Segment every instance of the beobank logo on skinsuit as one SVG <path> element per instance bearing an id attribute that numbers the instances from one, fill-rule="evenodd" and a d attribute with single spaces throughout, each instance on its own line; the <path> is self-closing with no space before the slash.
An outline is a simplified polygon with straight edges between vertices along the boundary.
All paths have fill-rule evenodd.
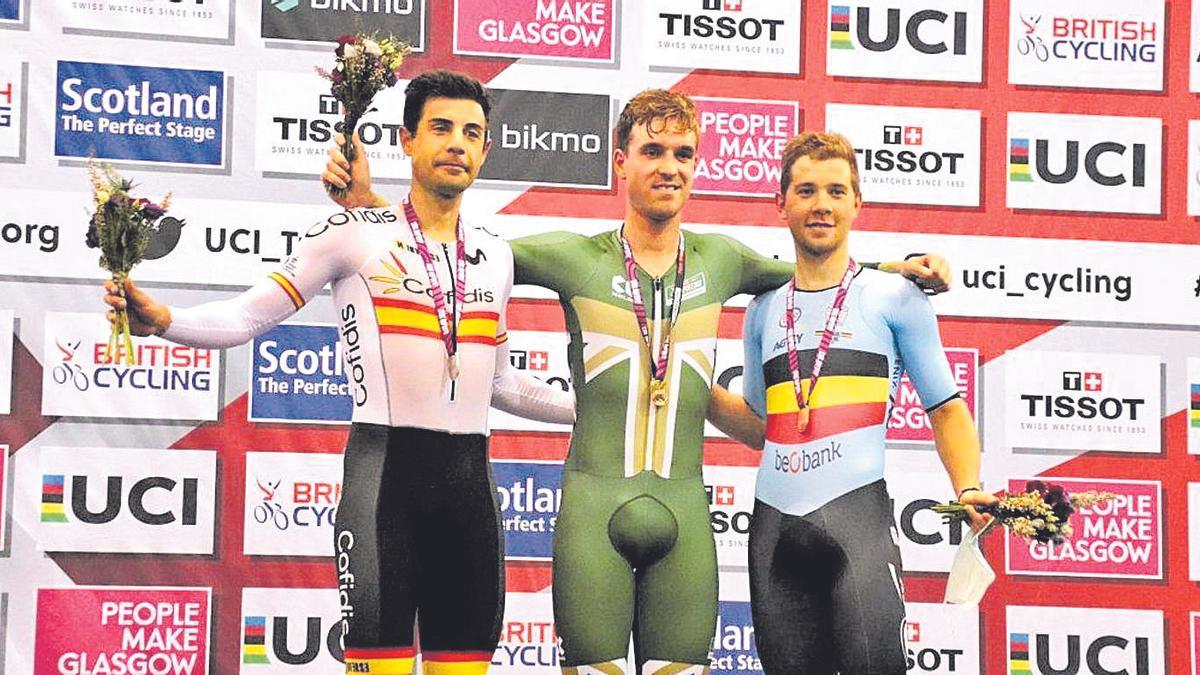
<path id="1" fill-rule="evenodd" d="M 981 82 L 984 13 L 982 0 L 924 0 L 920 2 L 901 2 L 897 0 L 864 0 L 848 3 L 844 0 L 831 0 L 829 4 L 829 38 L 827 54 L 827 73 L 836 76 L 892 79 L 967 82 Z"/>
<path id="2" fill-rule="evenodd" d="M 111 328 L 102 313 L 48 313 L 45 320 L 42 384 L 42 409 L 44 414 L 85 417 L 185 420 L 216 420 L 220 410 L 220 351 L 182 346 L 154 337 L 132 337 L 134 364 L 127 363 L 125 349 L 121 346 L 109 352 Z"/>
<path id="3" fill-rule="evenodd" d="M 826 128 L 847 136 L 855 150 L 864 202 L 978 206 L 981 156 L 981 120 L 979 111 L 838 104 L 826 104 Z"/>
<path id="4" fill-rule="evenodd" d="M 504 617 L 501 626 L 498 646 L 493 655 L 488 672 L 509 675 L 558 675 L 561 671 L 559 665 L 561 651 L 554 626 L 551 594 L 547 592 L 536 593 L 520 592 L 508 592 L 505 599 Z"/>
<path id="5" fill-rule="evenodd" d="M 338 593 L 336 589 L 283 588 L 244 588 L 242 592 L 239 671 L 243 675 L 286 675 L 294 673 L 322 673 L 339 672 L 344 669 L 343 632 L 338 606 Z"/>
<path id="6" fill-rule="evenodd" d="M 1007 165 L 1008 169 L 1006 204 L 1007 208 L 1142 214 L 1159 214 L 1161 210 L 1162 140 L 1162 119 L 1149 118 L 1009 112 L 1008 119 Z"/>
<path id="7" fill-rule="evenodd" d="M 251 421 L 322 423 L 345 423 L 351 420 L 356 395 L 366 400 L 361 382 L 354 389 L 349 376 L 356 376 L 356 380 L 365 380 L 365 372 L 360 364 L 348 364 L 336 326 L 328 325 L 281 324 L 253 340 L 248 415 Z"/>
<path id="8" fill-rule="evenodd" d="M 615 43 L 614 33 L 616 0 L 510 0 L 502 4 L 489 0 L 455 0 L 454 53 L 466 55 L 528 57 L 587 62 L 612 63 L 615 59 Z"/>
<path id="9" fill-rule="evenodd" d="M 749 602 L 720 600 L 718 604 L 717 624 L 710 655 L 712 673 L 724 675 L 761 675 L 763 671 L 756 646 Z"/>
<path id="10" fill-rule="evenodd" d="M 244 532 L 243 552 L 247 555 L 301 556 L 331 556 L 334 552 L 331 544 L 342 487 L 343 464 L 341 453 L 301 452 L 246 452 Z"/>
<path id="11" fill-rule="evenodd" d="M 1123 673 L 1127 675 L 1158 675 L 1166 672 L 1164 658 L 1163 612 L 1155 610 L 1016 606 L 1010 605 L 1006 611 L 1007 620 L 1006 631 L 1008 655 L 1007 672 L 1035 675 L 1081 675 L 1087 673 Z"/>
<path id="12" fill-rule="evenodd" d="M 780 163 L 784 146 L 799 130 L 799 105 L 794 102 L 704 98 L 693 98 L 696 105 L 701 127 L 700 146 L 698 150 L 693 189 L 696 193 L 770 197 L 777 193 L 780 185 Z"/>
<path id="13" fill-rule="evenodd" d="M 211 588 L 81 586 L 66 588 L 41 588 L 37 590 L 36 637 L 34 648 L 34 672 L 39 674 L 74 675 L 205 675 L 209 672 L 209 640 L 211 621 Z"/>
<path id="14" fill-rule="evenodd" d="M 908 673 L 929 673 L 963 675 L 978 675 L 980 671 L 979 609 L 977 605 L 958 605 L 908 602 L 906 606 L 906 621 L 904 627 L 904 637 L 906 645 L 907 669 Z"/>
<path id="15" fill-rule="evenodd" d="M 706 466 L 704 470 L 705 489 L 708 494 L 711 526 L 713 530 L 717 550 L 718 564 L 723 567 L 735 567 L 744 568 L 748 566 L 748 535 L 754 507 L 757 467 Z"/>
<path id="16" fill-rule="evenodd" d="M 801 2 L 779 2 L 775 0 L 646 0 L 643 5 L 643 44 L 649 65 L 668 68 L 708 69 L 799 74 L 802 40 L 801 27 Z"/>
<path id="17" fill-rule="evenodd" d="M 548 462 L 493 460 L 492 465 L 505 541 L 505 555 L 507 559 L 547 561 L 551 559 L 553 534 L 562 499 L 562 462 Z"/>
<path id="18" fill-rule="evenodd" d="M 60 157 L 85 157 L 171 165 L 221 168 L 225 167 L 224 140 L 226 105 L 224 72 L 114 64 L 59 61 L 57 71 L 57 109 L 55 121 L 55 156 Z"/>
<path id="19" fill-rule="evenodd" d="M 1023 349 L 1005 353 L 1005 432 L 1007 445 L 1014 448 L 1081 450 L 1105 450 L 1117 452 L 1161 453 L 1161 359 L 1156 356 L 1121 354 L 1098 354 L 1074 352 L 1047 352 Z"/>
<path id="20" fill-rule="evenodd" d="M 1163 87 L 1163 65 L 1165 58 L 1166 25 L 1163 0 L 1130 3 L 1119 0 L 1061 0 L 1050 4 L 1036 0 L 1013 0 L 1009 5 L 1009 82 L 1013 84 L 1064 87 L 1161 91 Z"/>
<path id="21" fill-rule="evenodd" d="M 934 439 L 930 422 L 925 409 L 925 402 L 921 401 L 906 371 L 896 391 L 888 423 L 886 440 L 919 443 L 932 443 Z M 977 400 L 978 351 L 974 349 L 946 348 L 945 352 L 951 371 L 959 390 L 960 396 L 967 405 L 973 419 L 976 419 Z M 932 400 L 929 405 L 939 403 Z"/>
<path id="22" fill-rule="evenodd" d="M 1070 518 L 1073 536 L 1060 543 L 1027 542 L 1015 535 L 1009 535 L 1006 541 L 1006 568 L 1009 574 L 1030 575 L 1158 579 L 1163 578 L 1162 555 L 1162 508 L 1161 485 L 1158 481 L 1129 481 L 1102 479 L 1070 479 L 1038 478 L 1045 482 L 1059 484 L 1069 493 L 1092 491 L 1112 493 L 1115 497 L 1108 503 L 1078 510 Z M 1008 490 L 1011 494 L 1025 491 L 1026 479 L 1009 480 Z"/>
<path id="23" fill-rule="evenodd" d="M 22 476 L 27 485 L 36 481 L 38 524 L 37 538 L 40 551 L 55 552 L 212 554 L 216 496 L 216 451 L 206 450 L 163 450 L 63 447 L 43 447 L 37 474 Z"/>

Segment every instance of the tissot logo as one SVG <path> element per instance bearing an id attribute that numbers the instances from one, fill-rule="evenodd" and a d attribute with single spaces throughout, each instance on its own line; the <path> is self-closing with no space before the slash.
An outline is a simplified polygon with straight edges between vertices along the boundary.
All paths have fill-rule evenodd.
<path id="1" fill-rule="evenodd" d="M 45 448 L 41 457 L 41 471 L 37 478 L 39 486 L 39 546 L 47 551 L 211 553 L 212 541 L 215 490 L 215 451 L 170 451 L 73 448 Z"/>
<path id="2" fill-rule="evenodd" d="M 962 675 L 975 675 L 979 674 L 979 612 L 976 606 L 916 603 L 906 603 L 907 619 L 903 629 L 906 646 L 907 670 L 911 673 L 930 673 Z"/>
<path id="3" fill-rule="evenodd" d="M 679 67 L 685 63 L 690 67 L 773 72 L 799 73 L 800 41 L 800 3 L 780 3 L 769 0 L 651 0 L 643 4 L 644 43 L 653 65 Z"/>
<path id="4" fill-rule="evenodd" d="M 982 3 L 936 0 L 920 3 L 898 3 L 893 0 L 864 0 L 853 4 L 833 3 L 829 4 L 829 34 L 827 64 L 829 74 L 856 77 L 878 77 L 900 79 L 930 79 L 950 81 L 980 81 L 982 30 Z"/>
<path id="5" fill-rule="evenodd" d="M 745 567 L 747 563 L 748 536 L 754 503 L 754 487 L 757 468 L 747 467 L 707 466 L 705 470 L 705 489 L 707 493 L 710 513 L 710 523 L 715 537 L 719 565 L 733 567 Z"/>
<path id="6" fill-rule="evenodd" d="M 520 349 L 516 350 L 510 350 L 509 354 L 510 364 L 515 368 L 521 370 L 544 371 L 548 370 L 549 366 L 549 353 L 544 350 L 531 350 Z"/>
<path id="7" fill-rule="evenodd" d="M 1019 350 L 1006 354 L 1006 365 L 1008 398 L 1006 402 L 1008 441 L 1016 447 L 1160 452 L 1160 378 L 1158 357 L 1048 352 Z"/>
<path id="8" fill-rule="evenodd" d="M 1036 675 L 1080 675 L 1084 673 L 1124 673 L 1128 675 L 1150 675 L 1164 672 L 1163 615 L 1161 611 L 1084 608 L 1008 606 L 1007 611 L 1008 662 L 1010 672 L 1026 672 Z"/>
<path id="9" fill-rule="evenodd" d="M 410 44 L 415 52 L 424 51 L 424 31 L 426 19 L 426 0 L 269 0 L 261 3 L 262 38 L 314 42 L 334 42 L 339 35 L 359 33 L 367 23 L 382 33 L 392 35 Z"/>
<path id="10" fill-rule="evenodd" d="M 1157 214 L 1162 209 L 1160 196 L 1162 124 L 1160 119 L 1111 117 L 1011 112 L 1008 116 L 1008 158 L 1007 205 L 1011 208 L 1025 208 Z"/>
<path id="11" fill-rule="evenodd" d="M 1165 40 L 1164 4 L 1161 0 L 1134 4 L 1112 0 L 1067 0 L 1050 5 L 1036 0 L 1012 0 L 1010 7 L 1009 81 L 1016 84 L 1146 90 L 1162 90 L 1162 57 Z"/>
<path id="12" fill-rule="evenodd" d="M 977 111 L 836 104 L 827 104 L 826 115 L 828 129 L 847 135 L 855 149 L 864 201 L 874 203 L 881 202 L 975 206 L 979 204 L 980 115 Z"/>
<path id="13" fill-rule="evenodd" d="M 230 0 L 142 0 L 137 3 L 127 3 L 120 0 L 92 0 L 88 2 L 75 2 L 62 8 L 61 16 L 64 28 L 71 32 L 111 34 L 115 32 L 141 36 L 148 34 L 165 37 L 172 36 L 226 41 L 231 39 Z"/>

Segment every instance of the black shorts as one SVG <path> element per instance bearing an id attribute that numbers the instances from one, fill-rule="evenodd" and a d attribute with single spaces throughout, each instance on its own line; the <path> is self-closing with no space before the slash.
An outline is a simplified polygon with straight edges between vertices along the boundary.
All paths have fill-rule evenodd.
<path id="1" fill-rule="evenodd" d="M 788 515 L 757 500 L 749 533 L 749 557 L 752 611 L 758 650 L 765 674 L 784 674 L 903 675 L 906 671 L 906 655 L 903 634 L 905 615 L 902 593 L 901 564 L 889 497 L 883 479 L 845 494 L 805 516 Z"/>
<path id="2" fill-rule="evenodd" d="M 504 587 L 503 545 L 496 493 L 487 454 L 487 438 L 481 434 L 458 435 L 428 430 L 355 423 L 345 449 L 343 488 L 335 530 L 335 550 L 347 662 L 412 657 L 415 616 L 419 624 L 422 656 L 427 661 L 490 661 L 497 646 L 503 611 Z"/>

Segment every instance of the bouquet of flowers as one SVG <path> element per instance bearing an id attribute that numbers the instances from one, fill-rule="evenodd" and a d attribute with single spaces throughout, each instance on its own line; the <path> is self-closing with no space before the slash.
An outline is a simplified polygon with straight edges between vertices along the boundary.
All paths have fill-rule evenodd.
<path id="1" fill-rule="evenodd" d="M 159 221 L 169 208 L 171 197 L 169 192 L 159 204 L 130 194 L 136 185 L 123 178 L 109 165 L 89 161 L 88 168 L 91 180 L 94 210 L 91 216 L 86 236 L 87 247 L 100 249 L 100 266 L 109 272 L 119 295 L 123 297 L 125 281 L 133 267 L 144 259 L 147 247 Z M 134 348 L 125 310 L 117 310 L 108 345 L 108 359 L 115 362 L 120 352 L 124 352 L 126 364 L 135 364 Z"/>
<path id="2" fill-rule="evenodd" d="M 1076 510 L 1106 503 L 1114 498 L 1112 493 L 1091 491 L 1069 494 L 1062 486 L 1034 480 L 1027 482 L 1025 492 L 1005 495 L 995 504 L 988 506 L 975 506 L 976 512 L 993 515 L 997 522 L 1025 540 L 1060 543 L 1073 534 L 1069 519 Z M 932 510 L 941 514 L 947 522 L 966 520 L 966 505 L 953 501 L 948 504 L 933 506 Z"/>
<path id="3" fill-rule="evenodd" d="M 367 112 L 376 93 L 398 82 L 398 70 L 411 51 L 407 44 L 390 36 L 380 37 L 376 34 L 341 35 L 335 50 L 336 63 L 332 72 L 318 67 L 317 72 L 331 83 L 331 93 L 342 105 L 344 112 L 342 131 L 345 139 L 341 148 L 343 154 L 349 162 L 355 159 L 354 147 L 351 139 L 362 116 Z M 338 188 L 327 184 L 327 189 L 336 196 L 343 197 L 349 188 Z"/>

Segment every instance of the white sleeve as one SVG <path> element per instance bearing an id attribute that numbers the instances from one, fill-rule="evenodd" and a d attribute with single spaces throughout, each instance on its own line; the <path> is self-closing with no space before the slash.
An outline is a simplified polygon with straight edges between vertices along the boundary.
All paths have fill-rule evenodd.
<path id="1" fill-rule="evenodd" d="M 204 348 L 226 348 L 242 344 L 261 334 L 296 312 L 328 283 L 354 271 L 357 267 L 352 263 L 359 252 L 351 227 L 331 227 L 327 220 L 310 228 L 291 256 L 266 278 L 239 295 L 225 300 L 211 302 L 188 308 L 170 308 L 171 322 L 162 337 L 173 342 Z"/>
<path id="2" fill-rule="evenodd" d="M 508 341 L 496 346 L 496 372 L 493 383 L 492 406 L 505 412 L 537 421 L 572 425 L 575 420 L 575 402 L 573 394 L 558 387 L 541 381 L 512 367 L 509 362 Z"/>

